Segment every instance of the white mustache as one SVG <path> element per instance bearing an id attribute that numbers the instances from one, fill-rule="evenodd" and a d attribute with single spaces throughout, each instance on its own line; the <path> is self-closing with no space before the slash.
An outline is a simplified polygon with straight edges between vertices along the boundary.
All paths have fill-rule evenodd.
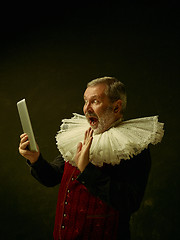
<path id="1" fill-rule="evenodd" d="M 87 113 L 85 114 L 86 118 L 90 117 L 94 117 L 98 119 L 97 115 L 93 113 Z"/>

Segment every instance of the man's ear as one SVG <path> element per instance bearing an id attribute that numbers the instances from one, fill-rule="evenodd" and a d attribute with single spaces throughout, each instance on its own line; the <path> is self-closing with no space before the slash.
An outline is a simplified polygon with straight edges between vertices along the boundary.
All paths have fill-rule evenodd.
<path id="1" fill-rule="evenodd" d="M 122 99 L 121 101 L 120 99 L 116 101 L 112 104 L 114 105 L 113 110 L 115 114 L 117 114 L 121 113 L 122 105 Z"/>

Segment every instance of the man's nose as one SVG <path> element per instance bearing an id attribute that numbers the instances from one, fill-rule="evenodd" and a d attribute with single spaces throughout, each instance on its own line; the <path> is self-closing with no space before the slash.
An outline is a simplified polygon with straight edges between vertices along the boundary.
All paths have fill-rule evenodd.
<path id="1" fill-rule="evenodd" d="M 88 112 L 92 113 L 93 111 L 92 107 L 90 103 L 88 103 L 84 106 L 84 110 L 85 114 L 86 112 L 90 113 Z"/>

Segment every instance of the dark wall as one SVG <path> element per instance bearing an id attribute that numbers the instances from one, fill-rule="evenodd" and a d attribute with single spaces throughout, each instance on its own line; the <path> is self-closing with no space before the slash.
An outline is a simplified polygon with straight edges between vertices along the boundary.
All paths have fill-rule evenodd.
<path id="1" fill-rule="evenodd" d="M 6 8 L 7 13 L 1 16 L 0 65 L 0 142 L 1 146 L 0 183 L 1 214 L 0 229 L 0 239 L 7 239 L 48 240 L 52 238 L 54 220 L 58 190 L 58 186 L 54 188 L 47 188 L 41 185 L 30 176 L 29 169 L 24 160 L 18 153 L 19 137 L 22 131 L 15 103 L 21 99 L 26 98 L 36 138 L 44 157 L 50 162 L 58 154 L 55 141 L 55 137 L 63 118 L 71 117 L 73 112 L 82 113 L 83 99 L 83 92 L 88 81 L 101 76 L 114 76 L 126 84 L 128 95 L 128 105 L 125 117 L 127 119 L 145 116 L 158 115 L 161 122 L 165 122 L 165 135 L 161 144 L 151 147 L 152 161 L 152 167 L 146 192 L 140 210 L 132 216 L 131 223 L 132 240 L 174 240 L 180 238 L 179 229 L 179 170 L 180 162 L 178 157 L 179 111 L 179 90 L 178 86 L 179 74 L 179 11 L 177 4 L 171 3 L 159 6 L 148 3 L 141 5 L 129 3 L 125 6 L 106 1 L 100 4 L 90 3 L 86 5 L 73 5 L 47 8 L 45 13 L 44 9 L 32 11 L 28 8 L 21 11 Z"/>

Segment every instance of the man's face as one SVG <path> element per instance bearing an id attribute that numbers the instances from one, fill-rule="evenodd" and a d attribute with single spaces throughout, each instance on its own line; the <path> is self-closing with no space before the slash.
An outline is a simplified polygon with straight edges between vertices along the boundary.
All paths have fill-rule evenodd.
<path id="1" fill-rule="evenodd" d="M 87 88 L 84 94 L 84 99 L 85 103 L 83 109 L 85 115 L 91 127 L 94 131 L 96 134 L 101 133 L 107 130 L 116 119 L 115 118 L 113 110 L 113 105 L 105 93 L 106 87 L 106 85 L 101 83 Z"/>

